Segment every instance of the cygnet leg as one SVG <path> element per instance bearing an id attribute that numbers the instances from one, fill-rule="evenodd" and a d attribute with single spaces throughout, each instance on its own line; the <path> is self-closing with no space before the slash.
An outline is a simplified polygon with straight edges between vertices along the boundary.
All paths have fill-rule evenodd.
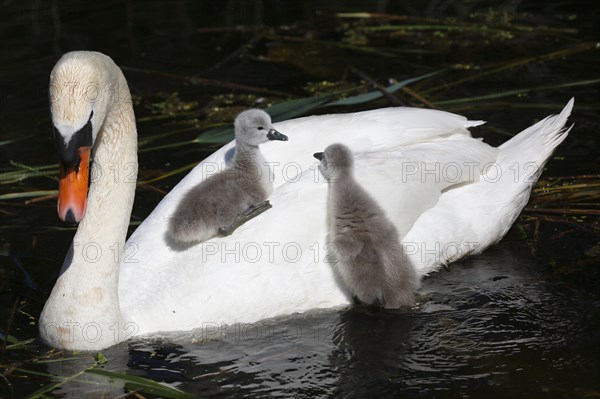
<path id="1" fill-rule="evenodd" d="M 272 207 L 272 206 L 268 200 L 256 206 L 253 206 L 243 213 L 237 216 L 234 221 L 230 225 L 226 227 L 222 227 L 218 229 L 218 235 L 223 237 L 231 235 L 238 227 L 269 209 Z"/>

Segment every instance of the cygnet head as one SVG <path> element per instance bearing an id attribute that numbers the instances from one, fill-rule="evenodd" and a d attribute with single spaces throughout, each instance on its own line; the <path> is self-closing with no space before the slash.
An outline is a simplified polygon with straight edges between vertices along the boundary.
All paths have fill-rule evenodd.
<path id="1" fill-rule="evenodd" d="M 333 144 L 327 147 L 324 152 L 316 153 L 313 156 L 320 161 L 319 168 L 322 175 L 329 181 L 341 176 L 339 175 L 350 173 L 353 168 L 353 155 L 350 149 L 345 145 L 337 143 L 338 144 Z"/>
<path id="2" fill-rule="evenodd" d="M 287 141 L 288 137 L 274 129 L 272 125 L 270 116 L 264 111 L 257 109 L 250 109 L 239 114 L 234 121 L 235 133 L 236 141 L 250 145 L 257 146 L 268 141 L 274 140 Z"/>

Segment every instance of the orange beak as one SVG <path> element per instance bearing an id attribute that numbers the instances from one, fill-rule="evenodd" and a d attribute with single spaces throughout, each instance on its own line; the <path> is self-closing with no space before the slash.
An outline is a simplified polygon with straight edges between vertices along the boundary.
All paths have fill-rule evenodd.
<path id="1" fill-rule="evenodd" d="M 79 223 L 85 214 L 88 188 L 89 174 L 89 162 L 91 151 L 91 147 L 81 147 L 77 150 L 80 160 L 79 165 L 66 168 L 61 163 L 59 171 L 59 187 L 58 202 L 57 206 L 58 210 L 58 215 L 61 220 L 72 224 Z"/>

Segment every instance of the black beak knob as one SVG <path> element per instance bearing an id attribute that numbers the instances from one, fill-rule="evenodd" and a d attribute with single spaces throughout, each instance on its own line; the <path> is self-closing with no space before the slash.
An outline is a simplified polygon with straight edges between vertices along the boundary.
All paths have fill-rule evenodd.
<path id="1" fill-rule="evenodd" d="M 274 129 L 270 129 L 267 135 L 267 137 L 268 139 L 273 141 L 274 140 L 283 141 L 287 141 L 288 139 L 288 137 Z"/>

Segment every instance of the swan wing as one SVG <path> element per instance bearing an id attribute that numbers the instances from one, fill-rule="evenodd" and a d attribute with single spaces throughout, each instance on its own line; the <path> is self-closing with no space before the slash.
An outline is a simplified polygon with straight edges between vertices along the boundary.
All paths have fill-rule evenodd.
<path id="1" fill-rule="evenodd" d="M 555 149 L 567 136 L 570 130 L 565 125 L 573 107 L 574 101 L 572 98 L 559 115 L 549 116 L 523 131 L 499 147 L 495 162 L 483 166 L 481 179 L 477 182 L 451 189 L 441 195 L 436 206 L 423 213 L 403 240 L 405 251 L 412 262 L 421 265 L 419 272 L 425 274 L 435 271 L 441 266 L 457 260 L 471 254 L 479 253 L 500 240 L 508 231 L 527 203 L 533 186 L 537 181 L 545 164 Z"/>

